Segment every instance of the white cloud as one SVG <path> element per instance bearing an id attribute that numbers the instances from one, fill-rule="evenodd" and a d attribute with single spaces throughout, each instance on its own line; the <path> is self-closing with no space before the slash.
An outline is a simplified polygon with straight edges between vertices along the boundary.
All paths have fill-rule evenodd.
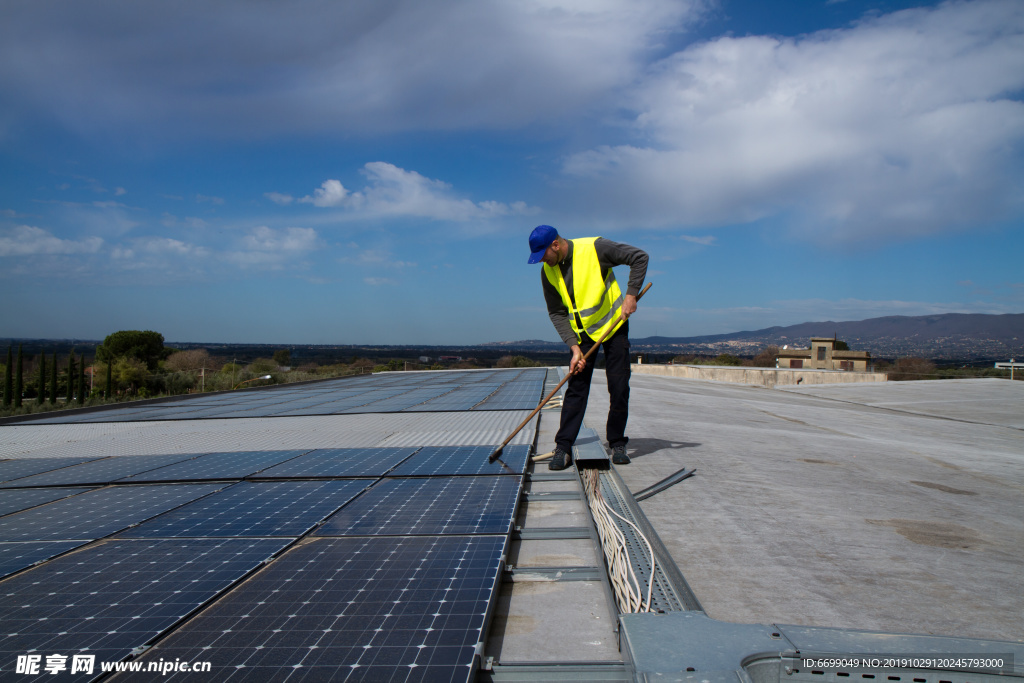
<path id="1" fill-rule="evenodd" d="M 313 196 L 305 196 L 298 201 L 305 203 L 310 203 L 318 207 L 330 207 L 341 206 L 344 202 L 349 193 L 338 180 L 329 179 L 322 183 L 321 187 L 315 190 Z"/>
<path id="2" fill-rule="evenodd" d="M 316 230 L 309 228 L 289 227 L 282 230 L 276 231 L 266 226 L 261 226 L 256 228 L 243 238 L 242 243 L 248 249 L 271 252 L 295 252 L 308 251 L 316 247 L 318 240 Z"/>
<path id="3" fill-rule="evenodd" d="M 685 241 L 703 246 L 711 246 L 715 244 L 716 238 L 712 235 L 700 236 L 684 235 L 680 235 L 680 238 Z"/>
<path id="4" fill-rule="evenodd" d="M 390 251 L 386 249 L 361 249 L 356 243 L 351 243 L 346 246 L 348 254 L 338 259 L 342 263 L 380 268 L 392 268 L 396 269 L 415 268 L 417 263 L 395 259 Z"/>
<path id="5" fill-rule="evenodd" d="M 366 277 L 362 280 L 367 284 L 374 286 L 393 285 L 397 283 L 390 278 L 376 277 Z"/>
<path id="6" fill-rule="evenodd" d="M 308 228 L 290 227 L 279 230 L 274 230 L 264 225 L 253 229 L 240 240 L 240 249 L 225 253 L 224 258 L 243 267 L 263 267 L 273 269 L 283 269 L 286 264 L 303 265 L 301 259 L 309 252 L 320 246 L 320 240 L 315 230 Z"/>
<path id="7" fill-rule="evenodd" d="M 1024 86 L 1024 5 L 1014 0 L 981 0 L 977 2 L 949 2 L 932 9 L 913 9 L 866 20 L 846 30 L 825 31 L 794 39 L 759 37 L 725 37 L 692 46 L 660 62 L 636 89 L 637 114 L 632 123 L 640 144 L 599 147 L 567 157 L 562 170 L 576 182 L 580 205 L 611 221 L 653 226 L 730 224 L 781 215 L 793 216 L 808 236 L 852 242 L 881 237 L 897 238 L 971 227 L 1021 216 L 1024 206 L 1024 171 L 1019 147 L 1024 140 L 1024 104 L 1018 98 Z"/>
<path id="8" fill-rule="evenodd" d="M 324 208 L 342 208 L 352 213 L 353 217 L 369 217 L 410 216 L 440 220 L 460 221 L 483 220 L 504 216 L 536 214 L 540 209 L 528 206 L 523 202 L 505 203 L 494 201 L 474 202 L 454 196 L 451 185 L 443 181 L 426 177 L 414 171 L 405 170 L 387 162 L 369 162 L 361 170 L 370 183 L 360 191 L 349 191 L 339 180 L 329 179 L 313 192 L 297 201 Z"/>
<path id="9" fill-rule="evenodd" d="M 25 256 L 47 254 L 90 254 L 98 252 L 104 243 L 100 237 L 88 237 L 78 241 L 58 238 L 47 231 L 37 227 L 26 225 L 21 225 L 0 233 L 0 257 L 7 256 Z"/>
<path id="10" fill-rule="evenodd" d="M 155 254 L 167 254 L 181 256 L 189 256 L 204 257 L 209 255 L 209 250 L 203 247 L 166 237 L 152 237 L 134 240 L 135 250 Z"/>
<path id="11" fill-rule="evenodd" d="M 302 12 L 287 4 L 225 0 L 214 5 L 197 0 L 86 6 L 73 0 L 27 4 L 0 21 L 0 86 L 19 107 L 14 113 L 26 118 L 41 111 L 80 131 L 137 132 L 151 139 L 200 132 L 242 137 L 293 132 L 478 128 L 499 129 L 563 119 L 606 97 L 611 90 L 631 83 L 666 34 L 699 18 L 706 0 L 526 0 L 519 2 L 352 2 L 322 3 Z"/>
<path id="12" fill-rule="evenodd" d="M 263 196 L 280 205 L 288 205 L 292 203 L 294 199 L 293 196 L 276 192 L 266 192 Z"/>
<path id="13" fill-rule="evenodd" d="M 127 194 L 127 190 L 125 188 L 121 187 L 116 187 L 115 190 L 115 196 L 122 196 L 126 194 Z"/>
<path id="14" fill-rule="evenodd" d="M 223 198 L 215 196 L 209 196 L 202 194 L 197 194 L 194 200 L 198 203 L 209 203 L 217 205 L 222 205 L 226 202 Z"/>

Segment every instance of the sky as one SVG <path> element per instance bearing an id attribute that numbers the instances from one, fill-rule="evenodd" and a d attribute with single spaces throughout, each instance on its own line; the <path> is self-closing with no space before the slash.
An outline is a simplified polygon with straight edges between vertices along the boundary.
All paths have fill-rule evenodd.
<path id="1" fill-rule="evenodd" d="M 468 344 L 527 339 L 557 340 L 544 306 L 539 265 L 527 265 L 529 231 L 547 223 L 567 237 L 604 236 L 648 251 L 650 289 L 631 321 L 631 337 L 717 334 L 813 321 L 947 313 L 1021 313 L 1024 307 L 1024 4 L 1018 0 L 919 2 L 908 0 L 463 0 L 263 1 L 5 0 L 0 12 L 0 337 L 100 339 L 119 329 L 156 329 L 170 342 L 301 344 Z"/>

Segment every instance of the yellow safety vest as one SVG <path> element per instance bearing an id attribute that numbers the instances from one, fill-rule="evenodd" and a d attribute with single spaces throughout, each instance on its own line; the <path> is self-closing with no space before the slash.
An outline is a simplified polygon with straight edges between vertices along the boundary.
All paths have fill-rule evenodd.
<path id="1" fill-rule="evenodd" d="M 601 278 L 601 268 L 595 246 L 596 237 L 571 240 L 573 245 L 572 268 L 573 297 L 570 296 L 559 266 L 543 265 L 543 271 L 548 280 L 556 289 L 569 312 L 570 323 L 579 341 L 581 332 L 585 332 L 596 342 L 606 331 L 610 337 L 623 323 L 620 317 L 623 300 L 619 286 L 610 267 L 606 279 Z M 583 329 L 578 328 L 577 315 L 582 322 Z"/>

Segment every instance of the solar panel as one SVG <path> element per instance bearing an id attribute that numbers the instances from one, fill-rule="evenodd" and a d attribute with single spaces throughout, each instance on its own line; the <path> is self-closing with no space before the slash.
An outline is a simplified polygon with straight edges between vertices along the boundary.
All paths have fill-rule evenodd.
<path id="1" fill-rule="evenodd" d="M 0 634 L 0 672 L 11 679 L 17 655 L 59 653 L 70 658 L 76 654 L 93 654 L 97 662 L 123 660 L 133 648 L 142 646 L 258 566 L 290 542 L 284 539 L 194 539 L 147 541 L 112 541 L 58 558 L 0 583 L 0 622 L 5 626 Z M 53 677 L 41 670 L 40 680 L 48 680 Z M 21 674 L 17 680 L 33 680 Z"/>
<path id="2" fill-rule="evenodd" d="M 347 409 L 345 413 L 370 412 L 397 412 L 436 398 L 445 394 L 450 391 L 450 387 L 435 387 L 420 388 L 396 394 L 388 398 L 367 403 L 363 405 Z"/>
<path id="3" fill-rule="evenodd" d="M 161 456 L 126 456 L 110 457 L 14 480 L 1 485 L 0 488 L 70 485 L 105 484 L 127 476 L 151 470 L 195 457 L 187 454 Z"/>
<path id="4" fill-rule="evenodd" d="M 119 538 L 140 537 L 152 538 L 195 537 L 300 536 L 357 495 L 370 484 L 367 480 L 330 480 L 326 481 L 243 482 L 154 518 L 121 534 Z"/>
<path id="5" fill-rule="evenodd" d="M 486 618 L 497 591 L 506 537 L 481 536 L 473 537 L 425 537 L 320 539 L 292 549 L 143 655 L 142 661 L 211 661 L 214 665 L 210 678 L 231 683 L 274 681 L 472 681 L 477 665 L 476 646 L 483 638 Z M 152 681 L 152 673 L 127 675 L 127 681 Z M 171 673 L 165 680 L 176 681 L 188 675 Z"/>
<path id="6" fill-rule="evenodd" d="M 318 536 L 481 534 L 506 534 L 510 532 L 519 493 L 521 477 L 517 476 L 384 479 L 326 521 L 314 534 Z"/>
<path id="7" fill-rule="evenodd" d="M 60 415 L 35 421 L 35 424 L 87 422 L 152 421 L 221 418 L 242 418 L 376 412 L 469 410 L 499 389 L 502 400 L 488 401 L 482 409 L 503 410 L 535 407 L 536 401 L 526 397 L 533 389 L 519 389 L 515 385 L 536 381 L 543 382 L 546 371 L 542 369 L 508 370 L 431 373 L 387 373 L 333 382 L 328 386 L 274 389 L 250 392 L 233 392 L 216 396 L 188 397 L 165 403 L 123 407 L 78 415 Z"/>
<path id="8" fill-rule="evenodd" d="M 120 482 L 142 482 L 214 480 L 239 479 L 303 454 L 307 450 L 281 450 L 277 451 L 250 451 L 215 453 L 210 453 L 185 461 L 121 479 Z"/>
<path id="9" fill-rule="evenodd" d="M 389 474 L 395 477 L 418 476 L 485 475 L 520 474 L 525 472 L 528 457 L 531 447 L 527 445 L 509 445 L 502 450 L 501 458 L 510 469 L 505 468 L 498 462 L 487 462 L 496 445 L 491 446 L 435 447 L 425 447 Z"/>
<path id="10" fill-rule="evenodd" d="M 69 466 L 75 465 L 97 459 L 96 457 L 61 457 L 57 458 L 44 458 L 16 459 L 0 462 L 0 481 L 9 481 Z"/>
<path id="11" fill-rule="evenodd" d="M 216 484 L 198 485 L 127 486 L 108 487 L 91 491 L 42 506 L 0 518 L 0 541 L 68 540 L 77 539 L 98 539 L 217 490 L 221 486 Z"/>
<path id="12" fill-rule="evenodd" d="M 473 410 L 495 410 L 534 409 L 542 398 L 543 380 L 533 380 L 521 381 L 517 380 L 504 385 L 496 392 L 474 407 Z"/>
<path id="13" fill-rule="evenodd" d="M 319 449 L 262 471 L 252 478 L 355 477 L 382 476 L 416 451 L 416 447 L 393 448 L 353 448 Z"/>
<path id="14" fill-rule="evenodd" d="M 90 490 L 86 488 L 62 488 L 58 489 L 33 489 L 0 491 L 0 516 L 14 513 L 63 498 Z"/>
<path id="15" fill-rule="evenodd" d="M 53 541 L 14 543 L 0 543 L 0 578 L 4 577 L 38 563 L 49 559 L 57 555 L 90 542 L 88 541 L 77 540 L 75 541 Z"/>
<path id="16" fill-rule="evenodd" d="M 459 387 L 451 392 L 427 402 L 412 406 L 407 410 L 414 411 L 453 411 L 468 410 L 498 389 L 499 385 L 495 383 L 478 383 Z"/>

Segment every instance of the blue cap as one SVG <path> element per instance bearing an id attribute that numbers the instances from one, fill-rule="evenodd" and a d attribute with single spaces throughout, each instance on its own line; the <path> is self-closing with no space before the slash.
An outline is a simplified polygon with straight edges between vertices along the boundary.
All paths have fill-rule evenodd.
<path id="1" fill-rule="evenodd" d="M 546 225 L 539 225 L 532 232 L 529 239 L 529 243 L 531 251 L 531 255 L 527 262 L 530 264 L 535 264 L 541 261 L 547 249 L 558 236 L 557 230 L 550 226 Z"/>

